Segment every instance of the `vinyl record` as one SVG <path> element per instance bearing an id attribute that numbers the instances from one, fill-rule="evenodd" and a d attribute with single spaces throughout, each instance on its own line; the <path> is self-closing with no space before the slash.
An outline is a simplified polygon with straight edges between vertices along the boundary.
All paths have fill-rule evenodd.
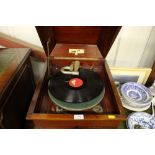
<path id="1" fill-rule="evenodd" d="M 97 73 L 88 69 L 79 69 L 79 76 L 69 75 L 59 72 L 52 76 L 52 77 L 49 81 L 48 85 L 49 89 L 49 93 L 52 98 L 52 99 L 74 104 L 78 104 L 93 100 L 94 99 L 102 95 L 103 95 L 104 85 L 103 81 L 102 81 Z"/>

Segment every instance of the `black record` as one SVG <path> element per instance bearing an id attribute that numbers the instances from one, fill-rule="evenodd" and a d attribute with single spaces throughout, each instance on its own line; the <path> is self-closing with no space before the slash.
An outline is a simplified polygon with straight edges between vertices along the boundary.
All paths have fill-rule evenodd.
<path id="1" fill-rule="evenodd" d="M 102 80 L 100 78 L 98 74 L 91 70 L 87 69 L 81 69 L 83 68 L 79 69 L 79 76 L 70 75 L 59 72 L 52 76 L 52 77 L 49 81 L 49 90 L 52 95 L 56 98 L 62 101 L 72 103 L 80 103 L 88 101 L 95 98 L 100 95 L 104 88 L 104 84 Z M 78 87 L 74 87 L 69 83 L 75 80 L 73 79 L 77 79 L 81 82 L 82 80 L 82 83 L 79 84 Z"/>

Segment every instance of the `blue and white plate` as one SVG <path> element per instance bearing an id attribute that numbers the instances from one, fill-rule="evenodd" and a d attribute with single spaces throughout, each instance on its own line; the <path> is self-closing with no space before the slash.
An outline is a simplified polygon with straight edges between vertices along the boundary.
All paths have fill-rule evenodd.
<path id="1" fill-rule="evenodd" d="M 128 116 L 127 123 L 127 127 L 130 129 L 134 129 L 138 127 L 138 128 L 147 129 L 155 129 L 155 117 L 154 117 L 151 115 L 147 113 L 143 112 L 137 112 L 133 113 Z"/>
<path id="2" fill-rule="evenodd" d="M 130 103 L 136 103 L 134 104 L 139 103 L 137 104 L 145 105 L 150 103 L 152 99 L 152 95 L 149 89 L 143 85 L 139 84 L 135 82 L 128 82 L 124 84 L 123 84 L 121 88 L 121 93 L 123 98 Z"/>

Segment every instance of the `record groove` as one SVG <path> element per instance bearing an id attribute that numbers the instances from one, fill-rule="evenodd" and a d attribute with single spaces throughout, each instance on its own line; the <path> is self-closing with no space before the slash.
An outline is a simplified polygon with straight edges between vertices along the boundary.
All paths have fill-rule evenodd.
<path id="1" fill-rule="evenodd" d="M 49 90 L 49 94 L 55 98 L 61 101 L 69 103 L 78 104 L 89 101 L 97 97 L 102 93 L 103 93 L 104 88 L 104 84 L 102 80 L 100 78 L 98 74 L 93 71 L 86 69 L 81 68 L 80 70 L 79 68 L 79 76 L 69 75 L 59 72 L 52 76 L 52 77 L 49 81 L 48 86 Z M 76 80 L 82 82 L 80 83 L 75 87 L 69 82 L 72 82 L 72 78 L 73 80 L 73 82 L 77 82 L 74 79 L 78 79 Z M 76 85 L 74 83 L 72 84 Z"/>

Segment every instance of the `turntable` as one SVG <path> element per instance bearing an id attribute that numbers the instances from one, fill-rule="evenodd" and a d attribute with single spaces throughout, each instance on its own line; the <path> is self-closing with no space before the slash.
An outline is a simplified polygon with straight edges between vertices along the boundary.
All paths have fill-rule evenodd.
<path id="1" fill-rule="evenodd" d="M 42 27 L 36 27 L 37 31 L 47 56 L 47 60 L 42 77 L 37 86 L 28 111 L 26 119 L 28 128 L 117 128 L 120 122 L 126 119 L 122 105 L 111 75 L 109 68 L 104 58 L 105 58 L 110 48 L 120 29 L 120 27 L 85 26 L 52 26 Z"/>
<path id="2" fill-rule="evenodd" d="M 48 84 L 48 93 L 51 100 L 58 106 L 64 109 L 71 111 L 81 111 L 93 108 L 94 106 L 99 104 L 103 98 L 104 96 L 105 89 L 104 87 L 103 80 L 100 79 L 99 75 L 95 72 L 89 69 L 79 68 L 80 66 L 80 61 L 76 61 L 71 64 L 71 66 L 62 67 L 61 70 L 50 78 Z"/>

